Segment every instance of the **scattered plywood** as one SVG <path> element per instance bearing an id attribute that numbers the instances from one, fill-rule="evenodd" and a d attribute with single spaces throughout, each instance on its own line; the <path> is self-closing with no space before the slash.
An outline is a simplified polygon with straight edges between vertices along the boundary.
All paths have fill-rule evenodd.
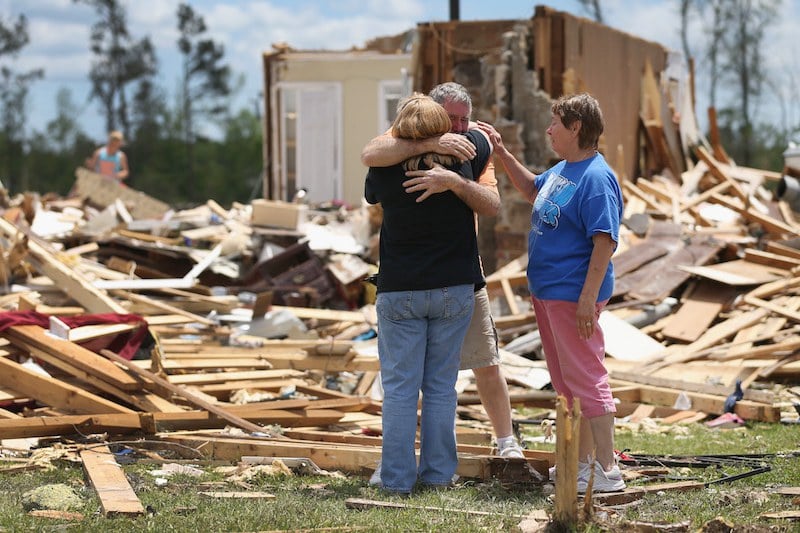
<path id="1" fill-rule="evenodd" d="M 724 285 L 702 280 L 695 285 L 695 289 L 689 295 L 682 298 L 680 308 L 669 316 L 668 321 L 661 331 L 662 336 L 678 342 L 688 343 L 696 341 L 715 320 L 726 304 L 728 305 L 737 292 Z"/>
<path id="2" fill-rule="evenodd" d="M 681 265 L 677 267 L 688 273 L 732 286 L 750 286 L 764 284 L 784 278 L 788 275 L 787 271 L 743 260 L 735 260 L 712 265 L 704 266 Z"/>

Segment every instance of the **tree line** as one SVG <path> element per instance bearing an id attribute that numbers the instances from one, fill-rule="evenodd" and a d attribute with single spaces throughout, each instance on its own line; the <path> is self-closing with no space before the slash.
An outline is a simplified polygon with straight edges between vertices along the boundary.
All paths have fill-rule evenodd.
<path id="1" fill-rule="evenodd" d="M 119 0 L 72 0 L 92 7 L 97 18 L 91 28 L 89 47 L 92 57 L 89 78 L 91 85 L 89 99 L 101 108 L 107 131 L 122 130 L 126 138 L 125 150 L 132 167 L 131 186 L 176 206 L 196 205 L 212 198 L 224 205 L 237 201 L 246 202 L 260 194 L 262 161 L 262 131 L 257 109 L 244 108 L 232 113 L 230 103 L 238 84 L 226 62 L 224 46 L 208 37 L 205 19 L 186 3 L 181 3 L 176 12 L 176 24 L 179 34 L 176 44 L 182 62 L 175 105 L 169 106 L 166 90 L 158 82 L 158 57 L 149 37 L 134 37 L 128 28 L 126 11 Z M 46 132 L 35 131 L 26 138 L 24 129 L 28 118 L 25 104 L 31 85 L 44 76 L 43 70 L 19 72 L 6 65 L 0 68 L 0 179 L 4 188 L 14 193 L 30 190 L 66 194 L 74 182 L 74 171 L 96 147 L 97 143 L 83 131 L 78 119 L 80 107 L 66 87 L 56 94 L 56 116 L 46 124 Z M 24 13 L 11 20 L 0 19 L 0 59 L 14 59 L 29 42 L 28 21 Z M 214 124 L 222 133 L 218 140 L 201 134 L 206 124 Z"/>

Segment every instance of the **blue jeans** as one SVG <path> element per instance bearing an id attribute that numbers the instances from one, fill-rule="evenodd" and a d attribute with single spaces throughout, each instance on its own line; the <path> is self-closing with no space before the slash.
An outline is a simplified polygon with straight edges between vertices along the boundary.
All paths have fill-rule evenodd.
<path id="1" fill-rule="evenodd" d="M 430 290 L 387 292 L 378 294 L 376 304 L 378 320 L 378 343 L 384 399 L 382 411 L 383 439 L 381 465 L 381 483 L 389 491 L 410 493 L 418 477 L 421 483 L 432 485 L 446 485 L 451 483 L 458 463 L 454 428 L 457 397 L 455 386 L 459 368 L 461 347 L 474 307 L 474 285 L 460 285 Z M 417 423 L 417 408 L 420 390 L 422 394 L 419 470 L 416 463 L 415 442 Z"/>

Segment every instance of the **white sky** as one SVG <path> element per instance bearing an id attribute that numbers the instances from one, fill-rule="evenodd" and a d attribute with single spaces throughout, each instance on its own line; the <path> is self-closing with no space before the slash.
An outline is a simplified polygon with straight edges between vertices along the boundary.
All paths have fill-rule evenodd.
<path id="1" fill-rule="evenodd" d="M 211 37 L 225 45 L 227 59 L 236 76 L 244 76 L 244 85 L 237 98 L 237 109 L 254 104 L 261 89 L 261 52 L 270 49 L 273 43 L 284 41 L 296 48 L 344 49 L 362 45 L 371 38 L 396 34 L 416 26 L 418 22 L 448 20 L 449 0 L 226 0 L 189 0 L 189 4 L 204 18 Z M 62 87 L 70 88 L 74 102 L 81 106 L 84 131 L 101 141 L 105 138 L 104 123 L 98 102 L 87 102 L 89 91 L 88 73 L 90 64 L 89 31 L 97 17 L 92 9 L 69 0 L 0 0 L 0 16 L 7 22 L 21 13 L 28 17 L 31 41 L 13 62 L 3 61 L 19 72 L 39 67 L 45 70 L 45 78 L 32 85 L 28 106 L 30 128 L 43 132 L 47 122 L 55 117 L 55 94 Z M 797 92 L 800 55 L 800 41 L 795 37 L 800 19 L 800 0 L 783 0 L 780 17 L 765 41 L 767 70 L 772 73 L 772 83 L 783 91 L 783 96 L 774 95 L 770 100 L 775 103 L 760 111 L 779 121 L 782 101 L 792 123 L 800 122 L 800 103 L 787 104 L 787 96 Z M 129 31 L 136 40 L 148 35 L 155 46 L 160 64 L 160 81 L 170 92 L 178 78 L 178 64 L 176 16 L 179 0 L 121 0 L 127 11 Z M 680 51 L 678 0 L 602 0 L 606 24 Z M 536 5 L 543 4 L 582 16 L 588 16 L 577 1 L 461 0 L 460 15 L 461 20 L 530 18 Z M 707 83 L 698 75 L 698 119 L 705 124 Z M 698 37 L 704 29 L 695 23 L 691 25 L 691 34 Z M 701 59 L 696 59 L 698 73 L 702 73 L 704 66 Z M 695 55 L 700 55 L 700 42 L 696 39 Z"/>

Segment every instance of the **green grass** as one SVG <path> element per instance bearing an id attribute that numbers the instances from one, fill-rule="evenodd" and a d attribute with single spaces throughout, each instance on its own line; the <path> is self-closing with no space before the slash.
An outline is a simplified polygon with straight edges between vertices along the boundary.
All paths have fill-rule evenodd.
<path id="1" fill-rule="evenodd" d="M 316 476 L 260 476 L 248 482 L 248 490 L 268 492 L 276 496 L 275 500 L 216 500 L 199 495 L 200 491 L 247 490 L 229 482 L 209 464 L 203 465 L 204 475 L 197 478 L 184 475 L 172 476 L 166 486 L 157 487 L 150 472 L 160 465 L 137 462 L 124 466 L 127 477 L 149 514 L 138 518 L 103 518 L 95 492 L 87 486 L 80 464 L 61 462 L 56 470 L 0 475 L 0 531 L 66 531 L 163 532 L 262 531 L 331 528 L 382 532 L 405 531 L 509 531 L 533 509 L 553 509 L 552 503 L 539 487 L 504 487 L 497 481 L 484 482 L 464 481 L 454 490 L 420 492 L 408 498 L 390 497 L 367 485 L 367 479 L 351 475 L 343 478 Z M 670 523 L 689 521 L 693 531 L 718 515 L 735 524 L 772 527 L 780 531 L 800 531 L 795 523 L 758 518 L 763 513 L 797 508 L 788 497 L 772 494 L 769 490 L 781 486 L 800 486 L 800 457 L 769 457 L 771 471 L 728 483 L 712 485 L 705 489 L 649 495 L 635 504 L 614 509 L 604 521 L 583 528 L 588 531 L 616 530 L 623 521 Z M 708 430 L 700 423 L 658 435 L 617 429 L 617 447 L 638 455 L 679 456 L 738 454 L 780 454 L 800 450 L 800 427 L 788 425 L 754 424 L 743 430 Z M 78 522 L 30 517 L 22 507 L 22 494 L 38 486 L 53 483 L 67 483 L 82 494 L 84 519 Z M 670 480 L 687 479 L 710 481 L 748 470 L 729 466 L 718 468 L 670 468 Z M 432 510 L 396 509 L 349 510 L 344 506 L 348 497 L 397 502 L 410 506 L 436 508 Z M 469 515 L 455 510 L 491 511 L 492 516 Z M 553 450 L 553 443 L 536 446 Z M 531 428 L 530 435 L 536 435 L 538 428 Z"/>

